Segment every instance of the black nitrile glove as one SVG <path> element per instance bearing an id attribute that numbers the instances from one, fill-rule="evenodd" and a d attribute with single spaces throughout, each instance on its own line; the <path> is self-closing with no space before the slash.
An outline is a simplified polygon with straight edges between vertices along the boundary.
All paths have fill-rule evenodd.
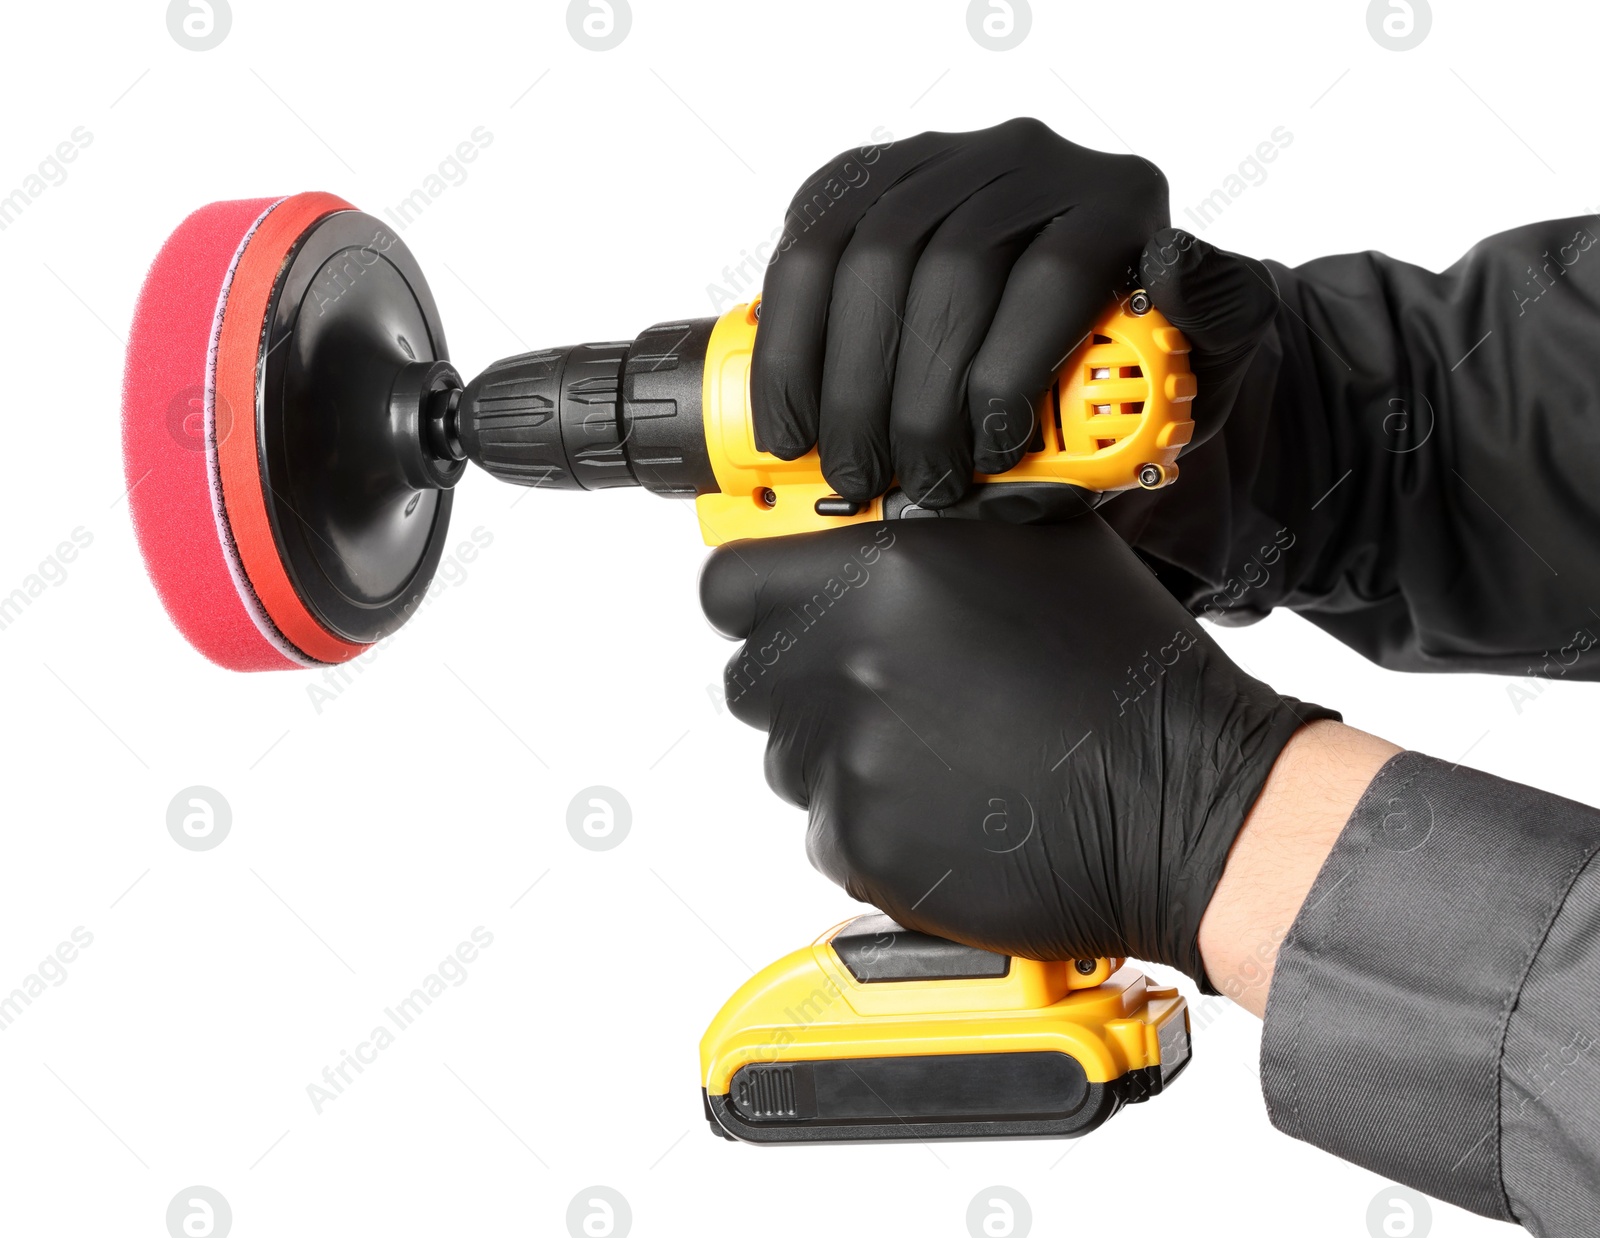
<path id="1" fill-rule="evenodd" d="M 1518 712 L 1550 679 L 1600 679 L 1600 397 L 1600 222 L 1591 216 L 1535 224 L 1487 238 L 1445 273 L 1435 273 L 1377 253 L 1332 256 L 1293 269 L 1266 263 L 1278 301 L 1241 279 L 1223 280 L 1208 259 L 1163 263 L 1182 234 L 1155 238 L 1141 265 L 1155 301 L 1192 339 L 1201 398 L 1231 383 L 1230 413 L 1219 435 L 1184 455 L 1178 482 L 1157 492 L 1124 494 L 1099 509 L 1193 612 L 1243 623 L 1288 606 L 1381 665 L 1413 671 L 1472 670 L 1523 676 L 1507 689 Z M 1253 320 L 1269 308 L 1260 345 L 1222 377 L 1201 368 L 1201 344 Z"/>
<path id="2" fill-rule="evenodd" d="M 1068 142 L 1034 119 L 1017 119 L 977 133 L 924 133 L 901 141 L 847 151 L 819 169 L 796 194 L 766 279 L 752 368 L 751 397 L 757 443 L 780 457 L 794 458 L 818 444 L 824 475 L 842 496 L 862 502 L 888 490 L 892 477 L 922 507 L 945 508 L 967 491 L 973 471 L 999 472 L 1014 466 L 1032 432 L 1033 405 L 1060 363 L 1128 282 L 1143 245 L 1168 219 L 1167 181 L 1142 158 L 1096 152 Z"/>
<path id="3" fill-rule="evenodd" d="M 795 458 L 817 444 L 824 474 L 840 495 L 862 502 L 886 491 L 894 478 L 921 507 L 946 509 L 967 491 L 974 472 L 1001 473 L 1017 464 L 1033 432 L 1036 405 L 1061 363 L 1114 301 L 1142 282 L 1165 314 L 1190 336 L 1198 383 L 1193 448 L 1221 428 L 1250 359 L 1277 306 L 1272 278 L 1261 263 L 1226 253 L 1168 227 L 1166 179 L 1148 160 L 1077 147 L 1035 120 L 1019 119 L 977 133 L 922 133 L 903 141 L 846 151 L 818 170 L 797 193 L 766 279 L 752 371 L 751 396 L 757 442 L 780 457 Z"/>
<path id="4" fill-rule="evenodd" d="M 701 576 L 702 604 L 714 628 L 746 644 L 726 669 L 727 698 L 736 717 L 769 733 L 766 778 L 780 796 L 809 810 L 808 853 L 823 874 L 910 927 L 1004 952 L 1044 959 L 1126 955 L 1171 964 L 1204 981 L 1196 934 L 1233 842 L 1283 746 L 1304 721 L 1338 715 L 1282 696 L 1240 670 L 1093 512 L 1057 525 L 1033 526 L 962 520 L 886 522 L 720 548 Z"/>
<path id="5" fill-rule="evenodd" d="M 1191 346 L 1190 363 L 1198 391 L 1190 412 L 1196 425 L 1192 441 L 1181 454 L 1186 456 L 1224 429 L 1247 371 L 1273 323 L 1280 305 L 1273 275 L 1264 263 L 1219 249 L 1177 228 L 1164 228 L 1149 240 L 1139 258 L 1140 279 L 1156 306 L 1183 333 Z"/>

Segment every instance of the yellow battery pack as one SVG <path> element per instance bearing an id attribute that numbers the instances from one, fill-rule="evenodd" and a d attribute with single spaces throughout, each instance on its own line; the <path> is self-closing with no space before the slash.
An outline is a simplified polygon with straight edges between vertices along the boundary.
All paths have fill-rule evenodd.
<path id="1" fill-rule="evenodd" d="M 724 1005 L 701 1040 L 701 1068 L 705 1113 L 713 1132 L 729 1139 L 773 1143 L 1081 1135 L 1097 1127 L 1122 1107 L 1159 1094 L 1191 1058 L 1187 1003 L 1176 989 L 1154 987 L 1142 973 L 1116 958 L 1043 962 L 998 954 L 903 928 L 886 915 L 857 916 L 755 974 Z"/>

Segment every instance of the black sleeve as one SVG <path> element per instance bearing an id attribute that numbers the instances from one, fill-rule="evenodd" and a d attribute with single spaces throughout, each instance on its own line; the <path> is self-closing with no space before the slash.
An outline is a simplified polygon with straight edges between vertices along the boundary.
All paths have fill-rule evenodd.
<path id="1" fill-rule="evenodd" d="M 1266 1011 L 1260 1072 L 1271 1119 L 1280 1129 L 1386 1176 L 1487 1216 L 1519 1222 L 1544 1238 L 1600 1233 L 1600 1035 L 1594 1006 L 1600 975 L 1600 812 L 1577 803 L 1413 753 L 1402 753 L 1381 770 L 1338 839 L 1281 948 Z"/>
<path id="2" fill-rule="evenodd" d="M 1586 217 L 1535 224 L 1488 238 L 1441 275 L 1374 253 L 1327 257 L 1293 269 L 1269 263 L 1281 296 L 1278 314 L 1223 432 L 1182 459 L 1179 483 L 1156 493 L 1120 496 L 1101 510 L 1193 612 L 1234 623 L 1250 622 L 1278 606 L 1291 608 L 1381 665 L 1406 671 L 1466 670 L 1600 680 L 1600 555 L 1600 221 Z"/>

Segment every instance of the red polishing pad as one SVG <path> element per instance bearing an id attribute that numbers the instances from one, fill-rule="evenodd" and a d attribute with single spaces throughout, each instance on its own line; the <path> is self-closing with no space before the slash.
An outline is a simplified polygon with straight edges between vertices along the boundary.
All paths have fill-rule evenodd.
<path id="1" fill-rule="evenodd" d="M 146 567 L 169 615 L 191 644 L 213 662 L 233 670 L 269 670 L 347 661 L 369 647 L 329 633 L 300 599 L 277 551 L 263 493 L 256 418 L 261 342 L 275 282 L 296 243 L 320 218 L 352 207 L 333 195 L 319 194 L 214 203 L 191 214 L 166 241 L 143 283 L 131 327 L 123 387 L 123 443 L 130 507 Z"/>

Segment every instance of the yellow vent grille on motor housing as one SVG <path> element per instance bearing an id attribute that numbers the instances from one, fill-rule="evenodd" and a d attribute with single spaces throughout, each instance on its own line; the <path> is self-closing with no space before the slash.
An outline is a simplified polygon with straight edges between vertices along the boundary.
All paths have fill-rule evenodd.
<path id="1" fill-rule="evenodd" d="M 1111 450 L 1141 427 L 1144 410 L 1151 399 L 1151 383 L 1138 354 L 1129 344 L 1096 334 L 1092 345 L 1070 363 L 1075 375 L 1064 370 L 1058 378 L 1055 394 L 1056 416 L 1062 449 L 1068 455 L 1085 455 Z M 1077 394 L 1067 395 L 1072 386 L 1070 379 L 1079 378 Z"/>

